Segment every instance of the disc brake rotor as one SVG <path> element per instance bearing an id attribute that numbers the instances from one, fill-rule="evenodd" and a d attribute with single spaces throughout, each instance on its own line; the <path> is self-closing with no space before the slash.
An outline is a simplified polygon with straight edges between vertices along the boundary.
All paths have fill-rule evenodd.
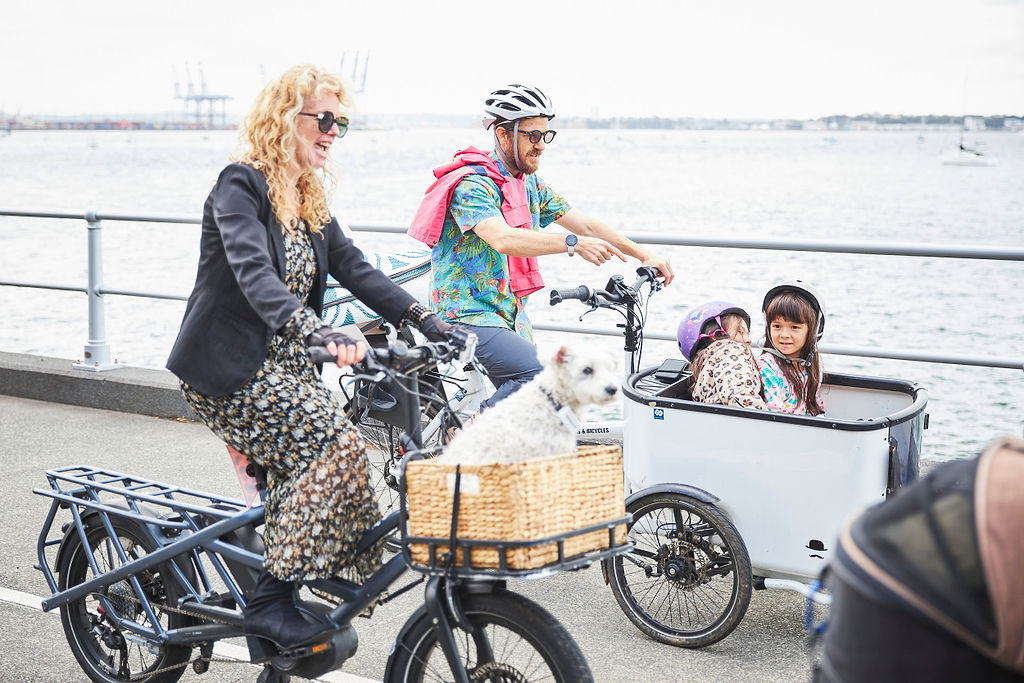
<path id="1" fill-rule="evenodd" d="M 707 582 L 707 563 L 697 563 L 697 546 L 687 541 L 676 539 L 669 547 L 662 546 L 663 556 L 659 558 L 660 569 L 665 577 L 674 582 L 681 584 L 681 588 L 690 588 Z"/>
<path id="2" fill-rule="evenodd" d="M 509 664 L 496 662 L 482 664 L 469 672 L 472 683 L 527 683 L 527 680 L 523 674 Z"/>

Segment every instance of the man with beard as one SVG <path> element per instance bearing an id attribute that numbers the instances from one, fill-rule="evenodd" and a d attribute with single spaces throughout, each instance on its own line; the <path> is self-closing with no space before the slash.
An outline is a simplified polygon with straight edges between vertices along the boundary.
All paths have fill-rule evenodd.
<path id="1" fill-rule="evenodd" d="M 604 223 L 577 210 L 536 175 L 541 156 L 556 134 L 548 125 L 556 113 L 549 98 L 537 87 L 514 84 L 493 91 L 485 100 L 484 128 L 494 130 L 494 150 L 489 154 L 471 147 L 456 153 L 453 160 L 433 170 L 437 181 L 428 189 L 408 234 L 432 247 L 431 307 L 444 321 L 462 323 L 478 335 L 477 356 L 497 390 L 480 408 L 491 407 L 541 371 L 533 341 L 532 327 L 524 309 L 527 295 L 544 287 L 537 265 L 537 256 L 564 253 L 599 265 L 615 257 L 627 262 L 627 255 L 659 270 L 667 286 L 674 276 L 668 259 L 645 250 Z M 568 230 L 569 234 L 541 232 L 553 222 Z"/>

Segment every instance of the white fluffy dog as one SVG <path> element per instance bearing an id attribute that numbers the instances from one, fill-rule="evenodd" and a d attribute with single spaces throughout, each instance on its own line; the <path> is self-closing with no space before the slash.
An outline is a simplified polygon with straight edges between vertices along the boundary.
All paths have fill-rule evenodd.
<path id="1" fill-rule="evenodd" d="M 509 462 L 573 452 L 576 448 L 577 410 L 586 405 L 607 403 L 616 397 L 620 380 L 613 357 L 574 348 L 562 347 L 539 375 L 493 407 L 482 412 L 453 438 L 439 458 L 442 463 L 481 464 Z"/>

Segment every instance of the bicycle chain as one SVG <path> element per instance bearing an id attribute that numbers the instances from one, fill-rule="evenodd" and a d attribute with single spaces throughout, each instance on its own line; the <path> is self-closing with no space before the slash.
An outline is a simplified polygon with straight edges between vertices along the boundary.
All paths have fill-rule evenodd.
<path id="1" fill-rule="evenodd" d="M 223 657 L 201 657 L 197 659 L 188 659 L 182 663 L 165 667 L 127 678 L 131 681 L 136 681 L 155 676 L 162 673 L 186 667 L 199 661 L 209 664 L 214 662 L 232 664 L 251 664 L 251 662 Z M 188 616 L 205 621 L 227 625 L 236 625 L 231 622 L 211 617 L 207 615 L 191 612 L 185 609 L 164 604 L 150 602 L 151 607 L 159 608 L 166 611 Z M 117 596 L 142 605 L 142 601 L 135 596 L 126 594 Z M 94 596 L 100 595 L 109 599 L 108 595 L 93 593 Z M 124 639 L 123 632 L 120 637 Z"/>

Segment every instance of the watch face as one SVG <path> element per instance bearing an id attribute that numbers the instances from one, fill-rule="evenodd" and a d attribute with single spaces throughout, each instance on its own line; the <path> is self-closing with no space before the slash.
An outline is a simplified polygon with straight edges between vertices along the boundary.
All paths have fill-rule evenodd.
<path id="1" fill-rule="evenodd" d="M 574 234 L 570 234 L 565 237 L 565 242 L 567 246 L 575 246 L 578 242 L 578 237 Z"/>

